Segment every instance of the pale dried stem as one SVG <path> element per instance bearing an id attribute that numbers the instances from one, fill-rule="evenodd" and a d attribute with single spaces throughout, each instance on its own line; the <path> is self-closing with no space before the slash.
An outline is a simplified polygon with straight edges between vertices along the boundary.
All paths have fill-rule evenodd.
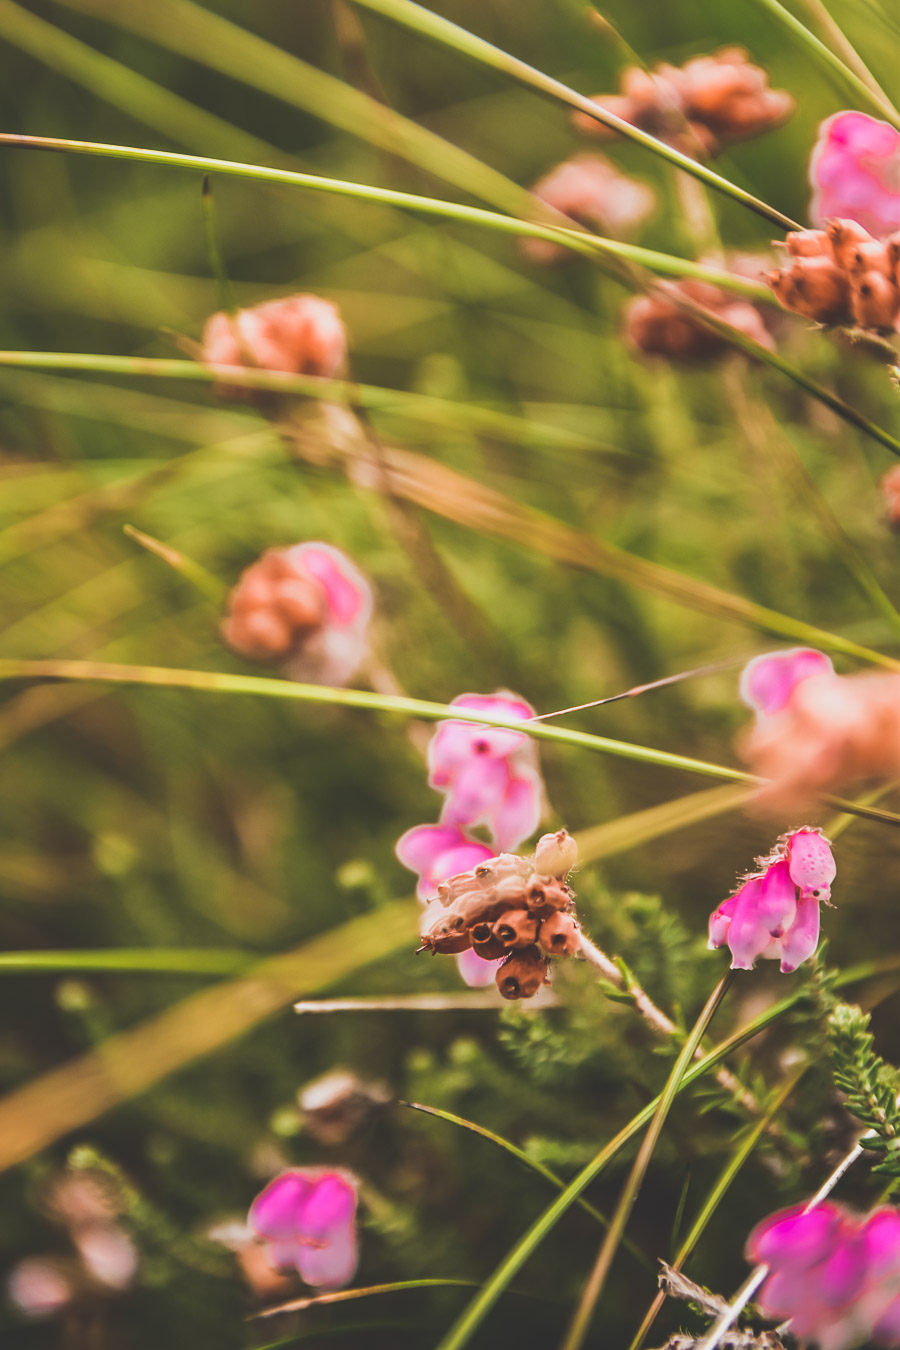
<path id="1" fill-rule="evenodd" d="M 619 967 L 582 933 L 580 937 L 580 955 L 600 972 L 604 978 L 621 990 L 628 993 L 639 1013 L 658 1035 L 663 1037 L 681 1039 L 681 1034 L 675 1023 L 653 1002 L 640 985 L 632 980 L 626 981 Z M 754 1094 L 742 1084 L 734 1074 L 723 1065 L 715 1071 L 715 1079 L 726 1092 L 752 1115 L 758 1116 L 762 1113 L 760 1105 Z M 694 1057 L 699 1060 L 703 1058 L 704 1052 L 699 1046 Z M 771 1126 L 770 1131 L 781 1133 Z"/>

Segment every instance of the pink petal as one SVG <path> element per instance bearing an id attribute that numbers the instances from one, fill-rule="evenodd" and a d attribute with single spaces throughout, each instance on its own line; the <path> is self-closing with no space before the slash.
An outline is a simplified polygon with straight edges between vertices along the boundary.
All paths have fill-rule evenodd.
<path id="1" fill-rule="evenodd" d="M 465 708 L 492 714 L 505 720 L 526 720 L 535 716 L 535 709 L 526 701 L 508 693 L 499 692 L 491 695 L 463 694 L 454 699 L 451 706 Z"/>
<path id="2" fill-rule="evenodd" d="M 770 941 L 771 935 L 764 920 L 757 911 L 762 887 L 762 878 L 752 878 L 737 893 L 728 932 L 728 945 L 732 953 L 732 969 L 752 969 L 756 960 L 762 953 Z"/>
<path id="3" fill-rule="evenodd" d="M 709 925 L 709 945 L 710 949 L 718 948 L 726 942 L 732 916 L 738 899 L 738 895 L 734 895 L 722 903 L 710 916 Z"/>
<path id="4" fill-rule="evenodd" d="M 796 648 L 762 655 L 751 660 L 743 670 L 740 683 L 740 698 L 761 715 L 771 716 L 786 706 L 796 686 L 810 676 L 825 673 L 834 673 L 832 662 L 826 655 L 814 649 Z"/>
<path id="5" fill-rule="evenodd" d="M 790 927 L 796 918 L 797 908 L 796 892 L 794 883 L 791 879 L 788 861 L 783 859 L 770 865 L 763 877 L 756 908 L 757 917 L 764 925 L 771 936 L 780 938 Z"/>
<path id="6" fill-rule="evenodd" d="M 818 900 L 828 901 L 830 897 L 830 886 L 836 874 L 836 865 L 828 841 L 818 831 L 806 829 L 793 832 L 787 839 L 790 873 L 791 878 L 802 894 L 808 893 Z"/>
<path id="7" fill-rule="evenodd" d="M 505 793 L 489 818 L 489 823 L 493 834 L 495 846 L 499 852 L 514 852 L 537 828 L 540 820 L 543 792 L 542 781 L 536 771 L 510 778 Z"/>
<path id="8" fill-rule="evenodd" d="M 453 822 L 465 827 L 472 826 L 488 819 L 497 808 L 508 790 L 510 779 L 509 770 L 504 760 L 484 757 L 472 759 L 460 768 L 447 792 L 446 804 L 441 816 L 442 821 Z"/>
<path id="9" fill-rule="evenodd" d="M 324 1172 L 314 1177 L 311 1188 L 307 1192 L 299 1213 L 298 1233 L 312 1241 L 329 1241 L 332 1230 L 344 1228 L 354 1218 L 357 1200 L 356 1185 L 347 1175 L 335 1172 Z"/>
<path id="10" fill-rule="evenodd" d="M 295 1255 L 296 1268 L 304 1281 L 309 1285 L 326 1288 L 335 1288 L 348 1284 L 354 1275 L 359 1261 L 355 1225 L 351 1223 L 340 1229 L 332 1231 L 328 1245 L 320 1248 L 305 1245 L 297 1248 Z"/>
<path id="11" fill-rule="evenodd" d="M 291 1170 L 281 1174 L 270 1182 L 253 1202 L 249 1212 L 248 1224 L 260 1237 L 278 1239 L 293 1239 L 297 1231 L 297 1217 L 313 1185 L 309 1177 L 299 1170 Z"/>
<path id="12" fill-rule="evenodd" d="M 860 1234 L 854 1234 L 843 1241 L 824 1264 L 819 1272 L 824 1302 L 831 1308 L 839 1308 L 851 1302 L 861 1292 L 867 1273 L 865 1243 Z"/>
<path id="13" fill-rule="evenodd" d="M 746 1243 L 745 1255 L 749 1262 L 770 1264 L 774 1268 L 801 1271 L 824 1260 L 832 1253 L 841 1234 L 843 1216 L 836 1206 L 826 1201 L 808 1213 L 803 1213 L 803 1205 L 793 1206 L 770 1215 L 753 1229 Z"/>
<path id="14" fill-rule="evenodd" d="M 873 1330 L 873 1340 L 880 1346 L 893 1347 L 900 1346 L 900 1297 L 898 1297 L 884 1312 L 876 1323 Z"/>
<path id="15" fill-rule="evenodd" d="M 496 970 L 506 957 L 502 957 L 497 960 L 484 960 L 471 948 L 456 956 L 457 967 L 460 975 L 466 985 L 472 988 L 484 988 L 494 983 Z"/>
<path id="16" fill-rule="evenodd" d="M 372 594 L 368 582 L 346 555 L 332 546 L 321 542 L 306 542 L 289 550 L 290 556 L 300 560 L 305 571 L 319 581 L 325 592 L 330 620 L 339 626 L 364 625 L 371 616 Z"/>
<path id="17" fill-rule="evenodd" d="M 847 218 L 857 221 L 877 237 L 884 237 L 900 227 L 900 133 L 887 123 L 857 111 L 847 111 L 835 114 L 822 123 L 810 163 L 810 180 L 814 190 L 811 215 L 815 224 L 823 224 L 830 218 Z"/>
<path id="18" fill-rule="evenodd" d="M 781 966 L 782 973 L 792 973 L 801 964 L 814 954 L 818 944 L 820 920 L 819 900 L 810 896 L 801 898 L 797 903 L 796 919 L 791 927 L 781 940 L 782 953 Z"/>
<path id="19" fill-rule="evenodd" d="M 395 853 L 400 862 L 411 870 L 420 873 L 429 873 L 440 855 L 459 846 L 465 838 L 455 825 L 420 825 L 407 830 L 398 840 L 395 846 Z"/>
<path id="20" fill-rule="evenodd" d="M 890 1275 L 900 1278 L 900 1211 L 884 1208 L 874 1211 L 869 1217 L 863 1229 L 866 1243 L 869 1274 L 874 1278 Z"/>

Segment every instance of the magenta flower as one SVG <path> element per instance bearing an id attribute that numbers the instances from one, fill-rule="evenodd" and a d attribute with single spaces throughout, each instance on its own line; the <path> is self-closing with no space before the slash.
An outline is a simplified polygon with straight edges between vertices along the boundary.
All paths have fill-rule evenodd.
<path id="1" fill-rule="evenodd" d="M 287 550 L 287 558 L 298 571 L 314 579 L 318 584 L 324 597 L 324 618 L 321 625 L 286 662 L 285 673 L 293 680 L 343 686 L 353 679 L 364 662 L 369 650 L 368 630 L 373 608 L 372 592 L 368 582 L 352 561 L 340 550 L 326 543 L 315 541 L 297 545 Z"/>
<path id="2" fill-rule="evenodd" d="M 834 674 L 833 664 L 827 656 L 815 649 L 793 648 L 787 650 L 764 654 L 753 659 L 745 666 L 740 679 L 740 697 L 761 716 L 771 716 L 785 707 L 798 684 L 812 676 L 822 674 Z"/>
<path id="3" fill-rule="evenodd" d="M 426 902 L 436 897 L 438 884 L 453 876 L 469 870 L 492 856 L 492 850 L 484 844 L 467 838 L 459 827 L 454 825 L 419 825 L 405 832 L 395 846 L 396 857 L 407 867 L 420 874 L 416 892 L 420 899 Z"/>
<path id="4" fill-rule="evenodd" d="M 440 724 L 428 748 L 429 784 L 446 796 L 440 822 L 464 828 L 487 825 L 497 852 L 513 851 L 538 827 L 544 794 L 534 745 L 524 733 L 451 719 Z M 490 713 L 509 720 L 527 720 L 536 714 L 528 703 L 505 690 L 492 695 L 465 694 L 454 699 L 451 706 Z"/>
<path id="5" fill-rule="evenodd" d="M 758 957 L 780 960 L 782 973 L 791 973 L 815 952 L 819 935 L 819 904 L 830 902 L 830 887 L 836 873 L 836 866 L 827 839 L 816 829 L 804 828 L 784 836 L 770 856 L 759 861 L 764 870 L 748 877 L 738 891 L 714 910 L 709 922 L 709 946 L 714 949 L 727 944 L 732 954 L 732 969 L 752 969 Z"/>
<path id="6" fill-rule="evenodd" d="M 814 192 L 811 208 L 812 223 L 820 225 L 833 218 L 850 219 L 862 225 L 875 236 L 883 238 L 900 228 L 900 132 L 887 123 L 857 111 L 842 111 L 822 122 L 810 162 L 810 179 Z"/>
<path id="7" fill-rule="evenodd" d="M 864 1219 L 828 1201 L 808 1211 L 796 1206 L 768 1217 L 751 1233 L 744 1252 L 748 1260 L 768 1266 L 770 1272 L 757 1298 L 763 1313 L 776 1320 L 789 1319 L 791 1334 L 802 1342 L 813 1341 L 823 1350 L 849 1350 L 871 1340 L 882 1346 L 900 1347 L 900 1212 L 881 1208 Z"/>
<path id="8" fill-rule="evenodd" d="M 333 1288 L 347 1284 L 354 1275 L 358 1260 L 355 1220 L 357 1193 L 356 1181 L 346 1172 L 317 1169 L 292 1169 L 276 1177 L 253 1201 L 248 1218 L 249 1227 L 264 1241 L 270 1262 L 277 1268 L 294 1267 L 308 1285 Z"/>

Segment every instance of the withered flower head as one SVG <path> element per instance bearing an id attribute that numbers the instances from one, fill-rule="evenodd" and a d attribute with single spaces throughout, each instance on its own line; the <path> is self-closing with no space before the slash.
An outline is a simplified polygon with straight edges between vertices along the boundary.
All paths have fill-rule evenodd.
<path id="1" fill-rule="evenodd" d="M 532 997 L 549 978 L 549 955 L 573 955 L 580 946 L 580 928 L 574 916 L 574 894 L 566 880 L 577 859 L 577 845 L 564 829 L 541 837 L 532 858 L 505 853 L 486 860 L 440 884 L 437 897 L 424 910 L 421 931 L 422 947 L 434 953 L 457 953 L 469 949 L 487 961 L 506 957 L 497 970 L 496 983 L 503 997 L 509 999 Z"/>

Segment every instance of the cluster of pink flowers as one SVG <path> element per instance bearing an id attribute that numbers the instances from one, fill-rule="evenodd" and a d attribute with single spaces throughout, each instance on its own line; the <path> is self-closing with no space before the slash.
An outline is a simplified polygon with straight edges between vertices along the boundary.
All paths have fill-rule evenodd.
<path id="1" fill-rule="evenodd" d="M 355 1177 L 343 1171 L 319 1169 L 291 1169 L 274 1178 L 254 1200 L 248 1216 L 249 1228 L 263 1241 L 269 1262 L 279 1269 L 294 1268 L 308 1285 L 333 1288 L 347 1284 L 355 1273 L 358 1261 L 356 1229 L 357 1188 Z"/>
<path id="2" fill-rule="evenodd" d="M 253 661 L 279 664 L 289 679 L 314 683 L 345 685 L 356 675 L 368 652 L 368 628 L 372 612 L 372 591 L 367 581 L 347 556 L 326 542 L 310 541 L 285 549 L 269 549 L 244 572 L 229 596 L 227 615 L 222 625 L 222 637 L 233 650 Z"/>
<path id="3" fill-rule="evenodd" d="M 782 973 L 790 973 L 815 953 L 819 936 L 819 904 L 830 902 L 830 887 L 836 873 L 836 865 L 827 839 L 818 830 L 803 828 L 785 835 L 767 857 L 757 860 L 761 870 L 746 877 L 739 889 L 712 913 L 709 923 L 709 947 L 717 948 L 727 944 L 732 954 L 732 969 L 752 969 L 757 958 L 780 959 Z"/>
<path id="4" fill-rule="evenodd" d="M 656 194 L 650 186 L 620 173 L 608 159 L 598 154 L 581 154 L 559 164 L 532 187 L 534 194 L 556 210 L 588 228 L 617 238 L 628 237 L 656 208 Z M 549 240 L 529 239 L 522 241 L 522 250 L 531 261 L 542 264 L 556 263 L 575 256 L 570 250 Z"/>
<path id="5" fill-rule="evenodd" d="M 820 226 L 832 218 L 845 218 L 856 222 L 877 238 L 883 238 L 900 228 L 900 132 L 889 124 L 857 111 L 843 111 L 832 116 L 821 124 L 811 159 L 809 172 L 813 193 L 811 216 L 814 224 Z"/>
<path id="6" fill-rule="evenodd" d="M 332 302 L 312 294 L 301 294 L 267 302 L 234 313 L 218 312 L 207 320 L 202 337 L 201 358 L 207 364 L 250 368 L 333 378 L 344 372 L 347 355 L 347 336 L 339 311 Z M 226 382 L 217 387 L 223 397 L 249 398 L 250 391 Z"/>
<path id="7" fill-rule="evenodd" d="M 822 793 L 834 792 L 866 781 L 882 779 L 900 773 L 900 675 L 863 674 L 839 677 L 827 656 L 812 649 L 799 648 L 758 657 L 745 670 L 741 685 L 743 697 L 757 712 L 756 724 L 742 736 L 738 746 L 753 772 L 766 780 L 756 793 L 759 805 L 774 812 L 805 810 L 814 806 Z"/>
<path id="8" fill-rule="evenodd" d="M 428 747 L 429 784 L 445 797 L 438 825 L 419 825 L 403 833 L 395 848 L 400 862 L 419 874 L 417 893 L 424 903 L 437 897 L 439 884 L 501 853 L 514 851 L 538 826 L 542 812 L 544 792 L 534 745 L 526 733 L 453 719 L 440 724 Z M 509 721 L 526 720 L 536 715 L 532 706 L 507 690 L 490 695 L 466 694 L 453 699 L 452 707 L 494 714 Z M 463 951 L 456 958 L 464 980 L 475 988 L 492 982 L 495 965 L 473 958 L 471 951 Z M 493 847 L 471 837 L 469 831 L 485 826 Z"/>
<path id="9" fill-rule="evenodd" d="M 756 1227 L 746 1245 L 747 1260 L 769 1266 L 769 1273 L 757 1300 L 764 1314 L 776 1320 L 789 1319 L 791 1334 L 800 1342 L 815 1342 L 821 1350 L 849 1350 L 870 1341 L 882 1347 L 900 1347 L 900 1211 L 883 1207 L 863 1218 L 829 1201 L 811 1209 L 795 1207 L 775 1213 Z"/>

